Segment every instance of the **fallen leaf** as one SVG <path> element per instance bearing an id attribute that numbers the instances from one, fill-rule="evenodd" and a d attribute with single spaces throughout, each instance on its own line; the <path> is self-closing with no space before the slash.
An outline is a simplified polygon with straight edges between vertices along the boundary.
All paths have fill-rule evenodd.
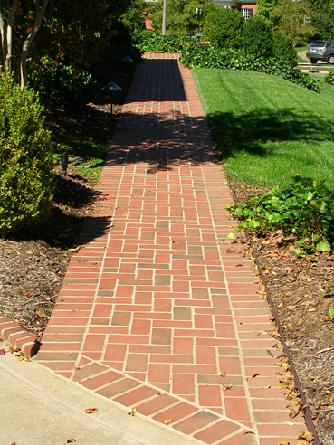
<path id="1" fill-rule="evenodd" d="M 164 419 L 164 424 L 168 425 L 169 424 L 175 421 L 173 420 L 175 419 L 166 419 L 165 421 Z"/>
<path id="2" fill-rule="evenodd" d="M 312 442 L 313 440 L 313 435 L 310 431 L 306 430 L 302 432 L 301 432 L 299 436 L 300 439 L 303 439 L 307 441 L 308 442 Z"/>
<path id="3" fill-rule="evenodd" d="M 301 407 L 302 406 L 298 405 L 292 408 L 291 409 L 289 416 L 292 420 L 294 418 L 300 413 Z"/>
<path id="4" fill-rule="evenodd" d="M 221 377 L 225 377 L 226 375 L 225 371 L 224 373 L 223 371 L 220 375 Z"/>
<path id="5" fill-rule="evenodd" d="M 41 318 L 47 317 L 46 316 L 45 312 L 41 309 L 40 309 L 36 311 L 36 315 Z"/>
<path id="6" fill-rule="evenodd" d="M 290 441 L 284 440 L 280 441 L 279 440 L 278 445 L 290 445 Z"/>
<path id="7" fill-rule="evenodd" d="M 223 390 L 226 391 L 232 388 L 234 386 L 231 384 L 229 385 L 225 385 L 223 386 Z"/>
<path id="8" fill-rule="evenodd" d="M 67 442 L 68 444 L 71 443 L 77 442 L 77 440 L 75 439 L 68 439 Z"/>
<path id="9" fill-rule="evenodd" d="M 97 412 L 98 409 L 96 408 L 86 408 L 84 412 L 88 414 L 94 413 Z"/>
<path id="10" fill-rule="evenodd" d="M 133 408 L 127 413 L 131 416 L 135 416 L 136 414 L 136 408 Z"/>
<path id="11" fill-rule="evenodd" d="M 5 355 L 6 351 L 5 353 L 5 350 L 1 348 L 0 351 L 0 356 L 3 355 Z"/>

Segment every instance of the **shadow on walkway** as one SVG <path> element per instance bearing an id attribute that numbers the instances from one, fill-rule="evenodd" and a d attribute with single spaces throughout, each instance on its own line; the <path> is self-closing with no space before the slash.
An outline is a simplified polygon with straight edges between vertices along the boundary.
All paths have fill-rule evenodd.
<path id="1" fill-rule="evenodd" d="M 257 110 L 240 115 L 236 115 L 232 113 L 217 113 L 209 114 L 206 119 L 202 117 L 190 117 L 172 109 L 165 113 L 153 113 L 139 114 L 127 112 L 122 115 L 108 158 L 107 165 L 121 165 L 125 163 L 131 163 L 144 162 L 152 165 L 152 171 L 172 169 L 173 165 L 215 163 L 219 161 L 217 154 L 213 149 L 213 143 L 207 132 L 208 125 L 215 140 L 219 155 L 223 160 L 232 157 L 242 150 L 254 155 L 266 157 L 273 155 L 276 146 L 275 142 L 307 141 L 317 143 L 321 141 L 332 141 L 334 136 L 333 122 L 319 117 L 303 113 L 295 113 L 288 109 L 277 111 L 267 109 Z M 273 142 L 270 147 L 263 147 L 267 142 Z"/>
<path id="2" fill-rule="evenodd" d="M 132 84 L 127 98 L 125 103 L 137 102 L 160 101 L 187 101 L 183 82 L 178 65 L 177 59 L 160 60 L 158 59 L 145 59 L 138 65 L 135 79 Z"/>

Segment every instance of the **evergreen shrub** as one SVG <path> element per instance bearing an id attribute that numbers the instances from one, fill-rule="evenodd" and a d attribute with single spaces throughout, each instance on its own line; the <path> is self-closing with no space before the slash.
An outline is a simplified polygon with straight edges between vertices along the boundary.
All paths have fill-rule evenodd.
<path id="1" fill-rule="evenodd" d="M 229 48 L 227 47 L 238 48 L 241 44 L 242 32 L 244 24 L 244 20 L 242 15 L 238 10 L 227 8 L 223 8 L 221 9 L 215 10 L 207 14 L 204 24 L 204 31 L 205 39 L 209 41 L 213 45 L 223 48 Z"/>
<path id="2" fill-rule="evenodd" d="M 282 33 L 278 32 L 273 32 L 272 38 L 272 55 L 282 63 L 293 67 L 297 65 L 298 61 L 297 57 L 297 53 L 294 47 L 293 42 L 289 37 Z"/>
<path id="3" fill-rule="evenodd" d="M 0 232 L 1 236 L 34 226 L 47 218 L 51 209 L 52 197 L 52 160 L 50 148 L 51 144 L 49 131 L 44 127 L 43 109 L 36 94 L 30 89 L 21 90 L 9 74 L 2 74 L 0 78 Z"/>
<path id="4" fill-rule="evenodd" d="M 272 33 L 272 29 L 270 24 L 259 16 L 254 16 L 245 22 L 242 33 L 242 45 L 244 50 L 249 54 L 251 54 L 257 57 L 270 57 L 272 54 L 272 48 L 273 42 Z"/>

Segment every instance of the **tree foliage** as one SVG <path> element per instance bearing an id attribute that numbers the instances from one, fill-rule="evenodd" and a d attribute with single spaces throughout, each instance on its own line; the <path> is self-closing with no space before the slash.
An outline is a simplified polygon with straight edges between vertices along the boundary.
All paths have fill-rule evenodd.
<path id="1" fill-rule="evenodd" d="M 258 0 L 257 5 L 257 15 L 266 19 L 270 19 L 271 12 L 274 6 L 276 6 L 278 4 L 280 0 Z"/>
<path id="2" fill-rule="evenodd" d="M 292 0 L 281 0 L 278 4 L 273 7 L 270 14 L 270 18 L 276 30 L 277 30 L 289 36 L 296 43 L 303 43 L 307 41 L 317 33 L 317 29 L 313 24 L 315 15 L 316 15 L 314 10 L 310 5 L 307 0 L 294 1 Z"/>
<path id="3" fill-rule="evenodd" d="M 314 26 L 318 29 L 317 37 L 325 39 L 329 39 L 334 40 L 334 0 L 308 0 L 310 5 L 316 13 L 315 17 L 313 18 L 313 22 Z"/>
<path id="4" fill-rule="evenodd" d="M 191 35 L 202 30 L 205 18 L 210 11 L 219 9 L 214 4 L 213 0 L 168 0 L 167 7 L 167 34 Z M 162 6 L 163 0 L 160 0 L 148 8 L 149 17 L 153 22 L 154 29 L 157 31 L 161 31 L 162 17 L 162 12 L 163 8 Z"/>
<path id="5" fill-rule="evenodd" d="M 129 45 L 131 40 L 129 28 L 140 27 L 140 17 L 142 4 L 138 0 L 6 0 L 0 0 L 0 29 L 2 40 L 2 48 L 3 64 L 7 69 L 13 67 L 17 77 L 21 67 L 21 83 L 25 84 L 26 74 L 39 69 L 43 65 L 41 61 L 46 55 L 53 61 L 55 66 L 65 65 L 72 66 L 76 69 L 99 71 L 99 65 L 112 57 L 119 58 Z M 12 32 L 9 46 L 6 38 L 8 27 Z M 28 50 L 31 61 L 26 65 Z"/>

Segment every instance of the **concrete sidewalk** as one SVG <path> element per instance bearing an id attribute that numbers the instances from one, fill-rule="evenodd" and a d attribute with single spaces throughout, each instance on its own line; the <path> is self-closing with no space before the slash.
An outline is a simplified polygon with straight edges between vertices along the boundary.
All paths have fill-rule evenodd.
<path id="1" fill-rule="evenodd" d="M 63 445 L 71 443 L 75 445 L 169 445 L 190 445 L 198 442 L 180 435 L 164 426 L 150 421 L 139 414 L 131 417 L 125 408 L 62 377 L 33 362 L 21 361 L 8 351 L 4 356 L 0 355 L 0 380 L 1 384 L 0 397 L 1 416 L 0 439 L 0 445 Z M 85 413 L 86 408 L 96 408 L 97 412 L 89 414 Z M 0 350 L 6 346 L 0 343 Z"/>

